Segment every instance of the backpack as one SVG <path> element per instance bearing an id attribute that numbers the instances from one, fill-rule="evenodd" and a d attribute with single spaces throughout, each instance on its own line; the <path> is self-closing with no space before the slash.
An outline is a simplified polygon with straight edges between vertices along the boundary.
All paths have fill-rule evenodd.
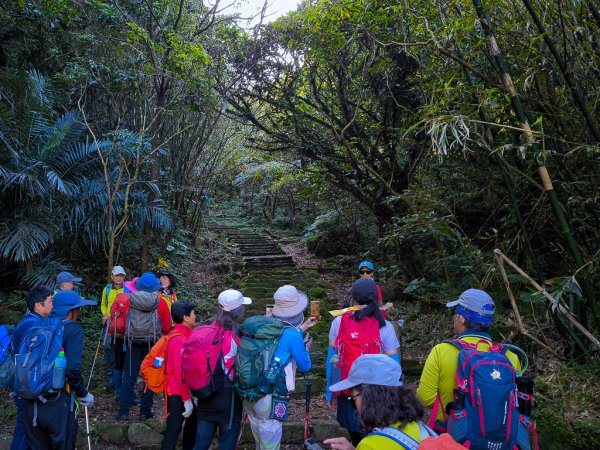
<path id="1" fill-rule="evenodd" d="M 346 379 L 353 363 L 358 357 L 364 354 L 380 354 L 383 348 L 380 338 L 379 324 L 378 320 L 372 317 L 365 317 L 358 321 L 354 320 L 354 312 L 342 314 L 339 329 L 335 343 L 335 346 L 339 356 L 337 366 L 340 370 L 340 375 L 341 379 Z M 344 393 L 350 392 L 345 389 Z"/>
<path id="2" fill-rule="evenodd" d="M 447 433 L 443 433 L 437 437 L 432 436 L 424 440 L 422 440 L 419 446 L 419 450 L 461 450 L 465 448 L 460 444 L 455 441 L 452 436 Z"/>
<path id="3" fill-rule="evenodd" d="M 394 427 L 386 427 L 384 428 L 374 428 L 372 432 L 367 436 L 382 436 L 388 438 L 407 450 L 417 450 L 420 446 L 419 442 L 418 442 L 406 433 Z M 418 424 L 421 436 L 421 442 L 430 437 L 437 437 L 437 434 L 422 422 L 419 421 Z"/>
<path id="4" fill-rule="evenodd" d="M 14 379 L 14 374 L 15 370 L 14 363 L 14 357 L 12 353 L 11 342 L 11 334 L 15 327 L 2 325 L 0 327 L 0 388 L 12 386 Z"/>
<path id="5" fill-rule="evenodd" d="M 152 392 L 158 393 L 165 390 L 168 379 L 168 375 L 166 372 L 167 363 L 168 345 L 169 342 L 173 337 L 178 336 L 184 337 L 183 333 L 169 333 L 169 334 L 160 338 L 145 357 L 141 364 L 140 371 L 145 384 Z M 161 357 L 163 360 L 162 366 L 158 368 L 154 366 L 154 361 L 156 357 Z"/>
<path id="6" fill-rule="evenodd" d="M 242 335 L 235 361 L 235 387 L 238 395 L 247 400 L 253 402 L 270 393 L 285 395 L 287 391 L 283 369 L 279 370 L 274 383 L 269 383 L 263 375 L 271 360 L 285 327 L 283 322 L 275 318 L 264 316 L 254 316 L 245 320 L 242 325 Z"/>
<path id="7" fill-rule="evenodd" d="M 22 339 L 15 357 L 15 390 L 18 396 L 24 399 L 33 400 L 53 391 L 52 386 L 54 363 L 62 346 L 64 327 L 63 320 L 56 318 L 41 318 L 33 323 Z"/>
<path id="8" fill-rule="evenodd" d="M 216 323 L 198 327 L 193 330 L 184 346 L 182 354 L 182 370 L 185 385 L 189 388 L 194 396 L 198 398 L 207 398 L 220 391 L 224 388 L 224 377 L 225 373 L 222 349 L 224 341 L 224 330 Z"/>
<path id="9" fill-rule="evenodd" d="M 127 315 L 125 336 L 129 346 L 133 343 L 138 344 L 143 343 L 147 343 L 149 347 L 155 344 L 162 334 L 161 330 L 162 325 L 158 315 L 158 306 L 161 298 L 155 293 L 141 292 L 137 292 L 130 295 L 129 302 L 129 311 Z"/>
<path id="10" fill-rule="evenodd" d="M 123 337 L 126 331 L 127 317 L 127 310 L 129 307 L 129 302 L 130 294 L 123 293 L 119 293 L 116 297 L 111 306 L 109 319 L 107 329 L 107 335 L 109 334 L 113 336 L 113 343 L 117 336 Z"/>
<path id="11" fill-rule="evenodd" d="M 460 351 L 458 356 L 457 385 L 454 402 L 449 404 L 448 433 L 458 442 L 473 450 L 511 450 L 515 449 L 530 450 L 529 431 L 526 427 L 531 424 L 526 417 L 521 415 L 518 410 L 519 395 L 516 382 L 517 373 L 507 355 L 508 347 L 500 344 L 491 344 L 486 340 L 479 340 L 489 346 L 489 351 L 481 351 L 477 349 L 478 343 L 470 344 L 461 339 L 446 341 L 456 346 Z"/>

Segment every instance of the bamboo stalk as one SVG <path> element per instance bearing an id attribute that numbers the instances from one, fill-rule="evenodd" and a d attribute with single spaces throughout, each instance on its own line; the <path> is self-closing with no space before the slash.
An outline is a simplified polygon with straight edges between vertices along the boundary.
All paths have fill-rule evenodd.
<path id="1" fill-rule="evenodd" d="M 505 261 L 518 273 L 522 276 L 554 305 L 556 302 L 553 296 L 544 288 L 534 280 L 518 266 L 498 249 L 494 249 L 495 255 Z M 565 308 L 562 304 L 558 303 L 558 308 L 561 313 L 586 337 L 600 350 L 600 341 L 587 330 L 573 315 L 570 311 Z"/>
<path id="2" fill-rule="evenodd" d="M 472 0 L 488 43 L 488 48 L 497 65 L 501 72 L 502 82 L 505 92 L 509 97 L 512 108 L 520 123 L 521 133 L 525 141 L 537 154 L 540 150 L 539 145 L 535 140 L 522 104 L 516 90 L 505 59 L 500 49 L 495 36 L 490 26 L 490 19 L 482 4 L 481 0 Z M 546 167 L 542 163 L 538 170 L 552 209 L 566 240 L 568 250 L 578 268 L 584 267 L 583 258 L 575 240 L 564 212 L 554 189 Z M 600 306 L 597 301 L 593 288 L 587 277 L 583 275 L 581 284 L 583 291 L 591 306 L 594 322 L 597 328 L 600 329 Z"/>
<path id="3" fill-rule="evenodd" d="M 548 345 L 528 332 L 524 325 L 513 294 L 504 266 L 504 260 L 496 253 L 496 259 L 502 275 L 510 302 L 516 319 L 519 330 L 523 335 L 529 338 L 560 360 L 565 358 Z"/>
<path id="4" fill-rule="evenodd" d="M 574 103 L 578 106 L 586 121 L 597 143 L 600 139 L 600 134 L 592 117 L 591 116 L 581 92 L 571 74 L 568 70 L 563 59 L 559 53 L 555 45 L 553 40 L 547 31 L 538 15 L 531 4 L 530 0 L 522 0 L 522 1 L 532 18 L 556 62 L 565 80 L 570 88 Z"/>

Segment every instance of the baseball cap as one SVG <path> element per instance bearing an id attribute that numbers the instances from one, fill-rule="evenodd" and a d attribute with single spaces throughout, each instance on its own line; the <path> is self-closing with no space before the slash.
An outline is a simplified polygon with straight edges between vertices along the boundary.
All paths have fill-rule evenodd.
<path id="1" fill-rule="evenodd" d="M 352 298 L 356 299 L 360 304 L 366 304 L 375 301 L 377 297 L 377 287 L 374 280 L 371 278 L 362 278 L 355 281 L 351 289 L 351 294 Z"/>
<path id="2" fill-rule="evenodd" d="M 218 298 L 218 302 L 222 307 L 224 311 L 231 311 L 237 308 L 242 305 L 247 305 L 252 303 L 251 299 L 247 297 L 244 297 L 242 293 L 236 290 L 232 289 L 227 289 L 219 294 Z"/>
<path id="3" fill-rule="evenodd" d="M 447 307 L 456 307 L 458 313 L 470 321 L 489 325 L 492 321 L 495 310 L 495 304 L 493 300 L 485 291 L 477 289 L 469 289 L 460 294 L 459 298 L 446 304 Z"/>
<path id="4" fill-rule="evenodd" d="M 369 261 L 363 261 L 359 264 L 358 268 L 359 272 L 361 268 L 365 267 L 372 271 L 374 271 L 374 267 L 372 263 Z"/>
<path id="5" fill-rule="evenodd" d="M 119 265 L 115 266 L 114 266 L 112 270 L 112 274 L 113 276 L 118 275 L 126 275 L 126 273 L 123 267 Z"/>
<path id="6" fill-rule="evenodd" d="M 360 384 L 378 385 L 385 386 L 404 386 L 400 379 L 402 375 L 402 370 L 400 364 L 389 356 L 384 354 L 367 354 L 359 357 L 355 360 L 351 367 L 347 378 L 329 387 L 332 392 L 336 392 L 351 388 Z"/>
<path id="7" fill-rule="evenodd" d="M 69 282 L 78 283 L 82 281 L 82 278 L 74 276 L 74 275 L 69 272 L 64 271 L 66 272 L 60 272 L 57 277 L 56 282 L 56 286 L 58 287 L 63 283 Z"/>

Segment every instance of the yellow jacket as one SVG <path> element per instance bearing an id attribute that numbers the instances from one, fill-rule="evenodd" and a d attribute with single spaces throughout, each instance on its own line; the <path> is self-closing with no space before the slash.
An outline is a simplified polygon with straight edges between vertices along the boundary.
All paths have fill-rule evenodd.
<path id="1" fill-rule="evenodd" d="M 453 391 L 456 386 L 456 373 L 458 365 L 458 356 L 459 350 L 455 345 L 445 342 L 435 346 L 430 353 L 427 359 L 422 373 L 417 391 L 417 395 L 428 409 L 432 409 L 439 391 L 442 404 L 437 413 L 437 421 L 444 421 L 443 410 L 447 404 L 454 400 Z M 466 332 L 458 335 L 457 337 L 471 344 L 484 340 L 491 343 L 491 338 L 488 333 L 478 332 Z M 508 350 L 507 356 L 517 371 L 521 371 L 521 365 L 518 356 Z M 478 350 L 485 351 L 490 348 L 484 343 L 478 343 Z"/>
<path id="2" fill-rule="evenodd" d="M 105 315 L 110 316 L 110 310 L 113 303 L 117 295 L 124 292 L 124 285 L 120 289 L 116 289 L 112 283 L 104 287 L 102 292 L 100 304 L 102 314 Z M 108 295 L 106 294 L 108 290 Z"/>
<path id="3" fill-rule="evenodd" d="M 384 436 L 374 435 L 370 436 L 367 436 L 361 440 L 356 450 L 405 450 L 405 447 Z M 389 426 L 396 428 L 405 433 L 417 442 L 421 442 L 421 433 L 417 422 L 410 422 L 403 428 L 399 428 L 400 422 L 397 422 Z"/>

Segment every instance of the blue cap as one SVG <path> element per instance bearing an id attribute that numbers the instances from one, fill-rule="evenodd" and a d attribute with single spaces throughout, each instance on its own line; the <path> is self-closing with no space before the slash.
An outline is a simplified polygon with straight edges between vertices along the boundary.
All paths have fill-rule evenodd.
<path id="1" fill-rule="evenodd" d="M 389 356 L 384 354 L 366 354 L 357 358 L 352 365 L 347 378 L 329 387 L 332 392 L 336 392 L 362 384 L 388 386 L 394 387 L 403 386 L 401 379 L 402 371 L 400 364 Z"/>
<path id="2" fill-rule="evenodd" d="M 161 287 L 159 279 L 151 272 L 146 272 L 139 277 L 135 282 L 135 286 L 138 291 L 153 292 L 157 292 Z"/>
<path id="3" fill-rule="evenodd" d="M 53 307 L 50 316 L 64 319 L 71 310 L 85 306 L 93 306 L 98 305 L 96 301 L 87 300 L 72 290 L 60 290 L 53 298 Z"/>
<path id="4" fill-rule="evenodd" d="M 82 278 L 74 276 L 74 275 L 69 272 L 64 271 L 58 274 L 56 282 L 56 287 L 58 287 L 63 283 L 69 282 L 78 283 L 82 281 Z"/>
<path id="5" fill-rule="evenodd" d="M 359 272 L 361 268 L 365 267 L 372 271 L 374 271 L 374 267 L 372 263 L 368 261 L 364 261 L 359 264 L 358 268 Z"/>
<path id="6" fill-rule="evenodd" d="M 446 304 L 447 307 L 457 307 L 457 312 L 471 322 L 480 323 L 487 325 L 491 324 L 495 310 L 495 304 L 492 298 L 484 291 L 477 289 L 469 289 L 460 294 L 459 298 Z"/>

